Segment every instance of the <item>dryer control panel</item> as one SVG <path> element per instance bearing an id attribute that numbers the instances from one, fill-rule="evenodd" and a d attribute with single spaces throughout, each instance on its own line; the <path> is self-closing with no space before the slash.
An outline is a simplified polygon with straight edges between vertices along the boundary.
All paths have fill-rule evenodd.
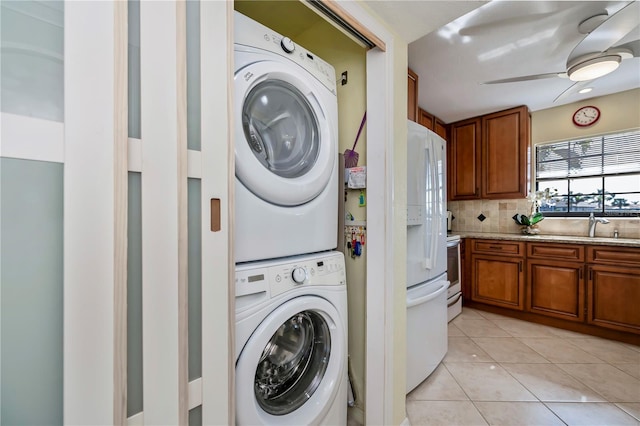
<path id="1" fill-rule="evenodd" d="M 264 50 L 274 53 L 287 58 L 304 68 L 311 73 L 336 96 L 336 88 L 336 76 L 334 67 L 314 54 L 295 43 L 288 37 L 284 37 L 276 32 L 261 24 L 236 11 L 234 13 L 234 41 L 235 45 L 241 45 Z"/>
<path id="2" fill-rule="evenodd" d="M 259 293 L 268 293 L 270 298 L 299 287 L 316 286 L 341 286 L 346 285 L 346 276 L 343 253 L 333 252 L 325 255 L 312 255 L 289 258 L 278 261 L 255 262 L 247 265 L 239 265 L 236 270 L 236 297 Z"/>

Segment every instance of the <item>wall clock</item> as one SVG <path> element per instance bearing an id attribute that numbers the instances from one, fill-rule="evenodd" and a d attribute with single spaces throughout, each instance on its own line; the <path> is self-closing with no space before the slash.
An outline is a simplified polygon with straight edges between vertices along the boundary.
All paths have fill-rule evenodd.
<path id="1" fill-rule="evenodd" d="M 586 127 L 592 125 L 598 121 L 600 117 L 600 111 L 597 107 L 593 106 L 584 106 L 575 111 L 573 115 L 573 123 L 577 126 L 582 127 Z"/>

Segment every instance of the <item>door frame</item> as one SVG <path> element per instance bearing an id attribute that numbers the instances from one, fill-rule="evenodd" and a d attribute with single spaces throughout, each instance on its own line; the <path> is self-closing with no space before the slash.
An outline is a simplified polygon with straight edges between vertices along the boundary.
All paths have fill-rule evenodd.
<path id="1" fill-rule="evenodd" d="M 402 410 L 401 416 L 405 416 L 404 407 L 396 406 L 395 395 L 399 389 L 404 389 L 405 378 L 396 364 L 401 363 L 405 355 L 405 336 L 396 333 L 396 329 L 406 323 L 406 309 L 400 310 L 397 302 L 400 290 L 403 303 L 407 293 L 404 284 L 395 281 L 394 259 L 396 255 L 396 246 L 404 246 L 406 241 L 396 241 L 402 236 L 395 232 L 397 217 L 394 206 L 406 198 L 406 189 L 404 196 L 395 193 L 394 158 L 395 127 L 399 125 L 395 107 L 398 75 L 402 69 L 403 92 L 406 97 L 406 52 L 404 53 L 405 63 L 400 67 L 393 61 L 402 53 L 396 50 L 396 38 L 373 16 L 355 1 L 337 0 L 337 4 L 386 45 L 386 51 L 376 47 L 369 50 L 366 57 L 367 85 L 366 84 L 368 125 L 367 134 L 367 247 L 366 286 L 367 290 L 366 307 L 367 314 L 366 323 L 365 418 L 367 424 L 394 424 L 399 416 L 395 410 Z M 398 116 L 405 118 L 401 123 L 406 139 L 406 110 Z M 401 102 L 407 103 L 405 98 Z"/>

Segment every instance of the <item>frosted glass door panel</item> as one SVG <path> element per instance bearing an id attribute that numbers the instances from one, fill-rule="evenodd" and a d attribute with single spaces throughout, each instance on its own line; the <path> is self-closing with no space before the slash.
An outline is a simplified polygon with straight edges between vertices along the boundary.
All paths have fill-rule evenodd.
<path id="1" fill-rule="evenodd" d="M 201 147 L 201 107 L 200 52 L 200 1 L 186 1 L 187 61 L 187 121 L 188 149 L 200 151 Z"/>
<path id="2" fill-rule="evenodd" d="M 189 411 L 189 426 L 201 426 L 202 424 L 202 406 L 199 406 L 194 408 Z"/>
<path id="3" fill-rule="evenodd" d="M 63 2 L 59 1 L 36 2 L 32 1 L 4 1 L 0 3 L 1 27 L 1 100 L 0 107 L 3 112 L 62 122 L 64 118 L 64 33 Z"/>
<path id="4" fill-rule="evenodd" d="M 128 3 L 128 114 L 129 124 L 128 137 L 141 139 L 141 104 L 140 47 L 140 4 L 138 0 L 129 0 Z"/>
<path id="5" fill-rule="evenodd" d="M 56 163 L 0 158 L 0 255 L 1 389 L 1 411 L 0 424 L 49 425 L 63 423 L 63 164 Z"/>
<path id="6" fill-rule="evenodd" d="M 201 295 L 202 287 L 202 266 L 201 209 L 201 181 L 197 179 L 188 179 L 188 240 L 189 244 L 188 251 L 188 331 L 189 353 L 188 372 L 189 382 L 202 376 L 202 299 Z"/>
<path id="7" fill-rule="evenodd" d="M 142 242 L 141 203 L 141 173 L 128 172 L 128 248 L 127 253 L 128 257 L 127 272 L 127 418 L 143 411 L 143 379 L 142 314 Z"/>

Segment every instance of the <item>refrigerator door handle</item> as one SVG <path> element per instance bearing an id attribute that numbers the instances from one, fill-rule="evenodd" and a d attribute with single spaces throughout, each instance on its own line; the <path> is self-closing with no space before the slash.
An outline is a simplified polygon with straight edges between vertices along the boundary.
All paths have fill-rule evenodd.
<path id="1" fill-rule="evenodd" d="M 440 231 L 440 216 L 439 212 L 440 206 L 440 202 L 437 191 L 439 184 L 439 179 L 437 171 L 437 153 L 434 148 L 435 145 L 431 139 L 426 139 L 425 144 L 424 161 L 425 177 L 427 180 L 425 187 L 427 195 L 425 201 L 427 214 L 424 216 L 431 219 L 431 229 L 426 231 L 429 238 L 425 238 L 424 243 L 425 257 L 423 260 L 423 267 L 429 270 L 433 269 L 437 262 L 437 249 L 438 235 Z M 431 214 L 428 213 L 431 208 Z"/>
<path id="2" fill-rule="evenodd" d="M 407 308 L 426 303 L 436 298 L 441 294 L 447 290 L 449 286 L 449 282 L 444 280 L 438 289 L 426 295 L 411 300 L 407 299 Z"/>

